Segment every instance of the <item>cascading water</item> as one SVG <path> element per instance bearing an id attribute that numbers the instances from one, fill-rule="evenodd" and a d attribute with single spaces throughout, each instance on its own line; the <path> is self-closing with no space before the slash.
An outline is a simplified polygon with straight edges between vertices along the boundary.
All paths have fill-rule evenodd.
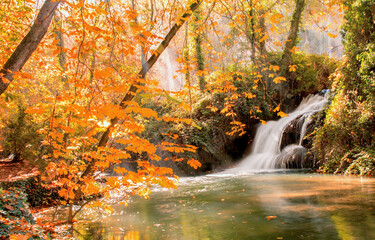
<path id="1" fill-rule="evenodd" d="M 277 121 L 270 121 L 258 128 L 253 144 L 251 154 L 244 159 L 236 168 L 237 170 L 244 171 L 251 171 L 265 169 L 287 168 L 293 165 L 295 167 L 303 168 L 302 161 L 303 157 L 307 151 L 302 145 L 302 141 L 306 133 L 308 125 L 311 123 L 311 116 L 325 107 L 328 101 L 326 97 L 318 95 L 310 95 L 302 100 L 299 106 L 287 116 L 282 118 Z M 297 121 L 296 127 L 299 127 L 300 135 L 298 140 L 293 144 L 282 147 L 282 140 L 284 131 L 293 121 Z M 299 166 L 295 166 L 296 162 L 299 162 Z"/>

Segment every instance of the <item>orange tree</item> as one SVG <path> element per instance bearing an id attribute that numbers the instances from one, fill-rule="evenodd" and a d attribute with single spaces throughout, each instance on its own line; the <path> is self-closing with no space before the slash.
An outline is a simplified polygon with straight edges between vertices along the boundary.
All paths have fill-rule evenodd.
<path id="1" fill-rule="evenodd" d="M 8 57 L 1 70 L 1 92 L 11 93 L 28 102 L 28 109 L 24 112 L 33 116 L 33 120 L 41 125 L 38 131 L 45 138 L 38 147 L 42 163 L 46 166 L 43 178 L 47 186 L 57 188 L 63 204 L 69 204 L 69 211 L 67 222 L 71 223 L 76 215 L 84 205 L 99 206 L 111 211 L 103 202 L 94 202 L 99 197 L 108 197 L 112 191 L 120 191 L 125 200 L 131 195 L 137 194 L 147 198 L 150 191 L 148 187 L 152 184 L 158 184 L 164 187 L 176 187 L 176 177 L 170 168 L 154 167 L 146 159 L 158 160 L 156 149 L 175 152 L 194 151 L 194 146 L 179 146 L 165 141 L 156 146 L 139 137 L 138 133 L 144 130 L 142 118 L 152 118 L 162 121 L 181 121 L 157 115 L 155 111 L 140 106 L 133 98 L 139 91 L 159 94 L 152 77 L 146 79 L 146 75 L 150 70 L 184 23 L 203 1 L 182 1 L 177 5 L 162 9 L 164 1 L 157 3 L 145 1 L 132 2 L 116 1 L 96 2 L 76 1 L 54 1 L 46 0 L 26 35 L 17 34 L 22 40 L 17 47 L 11 46 Z M 132 153 L 141 154 L 142 158 L 137 159 L 138 170 L 132 171 L 114 165 L 131 158 Z M 103 184 L 101 174 L 110 168 L 123 177 L 107 177 Z M 3 112 L 11 111 L 12 105 L 3 94 L 2 102 Z M 188 164 L 195 168 L 200 165 L 195 159 L 189 159 Z M 23 3 L 31 11 L 34 1 Z M 164 23 L 167 18 L 169 23 L 175 22 L 170 28 Z M 78 210 L 73 209 L 73 204 L 81 204 Z M 49 26 L 55 14 L 54 26 Z"/>

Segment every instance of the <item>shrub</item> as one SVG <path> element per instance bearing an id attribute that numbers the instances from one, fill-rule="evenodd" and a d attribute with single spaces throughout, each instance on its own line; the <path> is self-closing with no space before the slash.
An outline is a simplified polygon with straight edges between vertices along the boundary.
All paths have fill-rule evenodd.
<path id="1" fill-rule="evenodd" d="M 12 113 L 8 119 L 3 120 L 5 127 L 3 130 L 4 142 L 4 150 L 3 155 L 8 156 L 11 154 L 15 154 L 14 161 L 23 159 L 32 160 L 36 160 L 37 158 L 40 143 L 41 139 L 37 131 L 39 127 L 31 121 L 31 119 L 29 115 L 25 113 L 26 107 L 22 103 L 18 103 L 17 110 L 13 115 Z"/>
<path id="2" fill-rule="evenodd" d="M 347 60 L 344 65 L 336 75 L 333 87 L 336 87 L 336 94 L 332 104 L 328 110 L 326 119 L 323 127 L 319 130 L 314 143 L 314 147 L 320 162 L 321 170 L 325 172 L 338 172 L 350 174 L 352 173 L 362 175 L 375 173 L 374 155 L 375 141 L 375 103 L 374 92 L 375 61 L 374 47 L 375 35 L 375 26 L 372 19 L 375 14 L 375 2 L 371 0 L 347 0 L 343 2 L 348 8 L 345 17 L 347 21 L 343 28 L 343 34 L 345 41 L 345 49 L 347 56 Z"/>
<path id="3" fill-rule="evenodd" d="M 30 212 L 27 202 L 26 194 L 19 189 L 12 189 L 6 190 L 0 189 L 0 239 L 6 238 L 5 239 L 11 236 L 15 237 L 17 239 L 21 238 L 30 239 L 47 239 L 47 236 L 43 235 L 43 230 L 36 226 L 34 219 Z"/>

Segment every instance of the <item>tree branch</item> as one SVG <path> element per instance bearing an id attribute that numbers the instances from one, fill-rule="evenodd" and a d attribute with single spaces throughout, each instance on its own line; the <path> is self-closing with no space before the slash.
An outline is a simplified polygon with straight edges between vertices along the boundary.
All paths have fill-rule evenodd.
<path id="1" fill-rule="evenodd" d="M 36 49 L 39 44 L 45 35 L 51 22 L 53 16 L 61 0 L 46 0 L 41 8 L 35 21 L 27 35 L 25 36 L 0 71 L 0 94 L 2 94 L 13 80 L 14 72 L 21 70 L 24 65 Z"/>

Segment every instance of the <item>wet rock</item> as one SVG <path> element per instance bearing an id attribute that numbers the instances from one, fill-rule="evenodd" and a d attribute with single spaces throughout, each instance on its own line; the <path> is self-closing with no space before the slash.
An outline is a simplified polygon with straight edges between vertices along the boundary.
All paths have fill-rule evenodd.
<path id="1" fill-rule="evenodd" d="M 290 169 L 301 168 L 305 168 L 305 167 L 303 163 L 304 157 L 307 152 L 307 149 L 299 145 L 288 145 L 282 150 L 281 154 L 278 155 L 275 161 L 275 167 L 278 168 L 285 168 Z"/>

